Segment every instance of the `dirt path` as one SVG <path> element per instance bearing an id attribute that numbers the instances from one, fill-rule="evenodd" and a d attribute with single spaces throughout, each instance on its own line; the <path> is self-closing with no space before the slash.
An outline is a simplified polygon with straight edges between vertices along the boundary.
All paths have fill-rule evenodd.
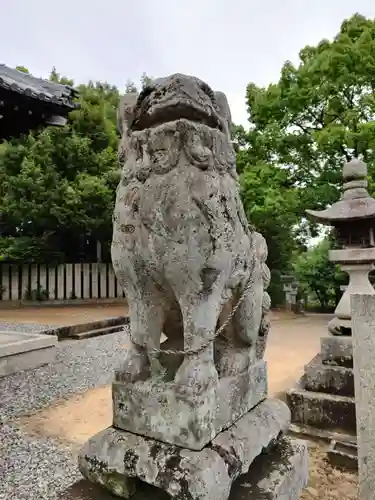
<path id="1" fill-rule="evenodd" d="M 47 306 L 23 308 L 0 309 L 0 322 L 23 324 L 36 324 L 60 326 L 69 325 L 104 319 L 110 317 L 123 316 L 127 314 L 127 305 L 123 304 L 75 306 L 65 306 L 57 307 Z"/>
<path id="2" fill-rule="evenodd" d="M 284 313 L 273 313 L 271 327 L 265 357 L 268 363 L 269 389 L 270 395 L 280 395 L 293 386 L 298 379 L 303 373 L 304 367 L 320 350 L 320 336 L 328 335 L 327 324 L 331 316 L 314 314 L 305 316 L 297 316 Z"/>

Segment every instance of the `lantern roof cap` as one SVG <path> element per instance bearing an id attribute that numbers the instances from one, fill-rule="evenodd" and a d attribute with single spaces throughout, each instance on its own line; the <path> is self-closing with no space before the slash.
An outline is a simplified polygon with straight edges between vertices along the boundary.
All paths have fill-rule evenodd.
<path id="1" fill-rule="evenodd" d="M 333 225 L 347 221 L 351 221 L 375 218 L 375 199 L 370 196 L 367 189 L 368 185 L 367 178 L 367 164 L 358 158 L 354 158 L 345 164 L 342 172 L 344 183 L 342 196 L 340 200 L 324 210 L 320 211 L 310 210 L 306 210 L 306 213 L 315 219 L 319 223 L 327 225 Z"/>

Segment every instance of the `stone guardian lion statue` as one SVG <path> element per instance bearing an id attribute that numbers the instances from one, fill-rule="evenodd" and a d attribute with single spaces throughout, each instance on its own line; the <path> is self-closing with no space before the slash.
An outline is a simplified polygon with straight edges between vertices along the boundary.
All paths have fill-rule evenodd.
<path id="1" fill-rule="evenodd" d="M 122 170 L 121 180 L 118 187 L 114 215 L 112 256 L 115 272 L 125 292 L 129 305 L 131 333 L 120 380 L 134 383 L 147 380 L 161 372 L 165 381 L 200 389 L 218 384 L 220 378 L 244 372 L 250 364 L 263 355 L 262 335 L 267 335 L 268 325 L 265 315 L 269 307 L 269 297 L 265 291 L 270 275 L 266 265 L 267 247 L 262 236 L 249 228 L 239 194 L 234 151 L 230 136 L 231 116 L 226 96 L 220 92 L 215 92 L 205 83 L 197 78 L 180 74 L 155 80 L 139 94 L 126 94 L 120 103 L 118 121 L 122 136 L 119 153 Z M 162 332 L 168 339 L 162 346 L 164 350 L 186 351 L 189 355 L 165 356 L 161 353 L 157 361 L 149 353 L 159 349 Z M 247 287 L 247 293 L 221 337 L 211 341 Z"/>

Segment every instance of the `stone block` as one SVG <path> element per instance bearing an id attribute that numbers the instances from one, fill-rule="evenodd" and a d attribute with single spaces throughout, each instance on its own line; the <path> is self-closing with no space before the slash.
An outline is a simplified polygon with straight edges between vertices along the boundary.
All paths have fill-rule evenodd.
<path id="1" fill-rule="evenodd" d="M 252 408 L 266 398 L 267 392 L 267 366 L 265 361 L 259 360 L 243 372 L 236 375 L 219 378 L 218 385 L 210 386 L 199 392 L 190 387 L 169 382 L 150 380 L 133 383 L 128 383 L 124 381 L 115 381 L 113 385 L 113 423 L 114 427 L 130 432 L 193 450 L 200 450 L 207 444 L 220 432 L 229 427 Z"/>
<path id="2" fill-rule="evenodd" d="M 302 388 L 301 382 L 287 393 L 287 403 L 291 411 L 291 418 L 292 422 L 325 429 L 333 429 L 342 431 L 351 434 L 356 432 L 356 424 L 355 399 L 351 397 L 307 391 Z"/>
<path id="3" fill-rule="evenodd" d="M 303 378 L 303 386 L 306 390 L 311 391 L 354 397 L 354 384 L 353 369 L 340 366 L 322 364 L 322 360 L 320 355 L 317 355 L 305 368 L 305 372 Z"/>
<path id="4" fill-rule="evenodd" d="M 315 439 L 323 440 L 329 442 L 335 440 L 341 442 L 346 442 L 356 444 L 356 435 L 340 432 L 340 430 L 321 429 L 299 423 L 291 423 L 289 428 L 289 432 L 303 436 Z"/>
<path id="5" fill-rule="evenodd" d="M 48 336 L 34 333 L 14 332 L 0 332 L 0 377 L 6 376 L 23 370 L 35 368 L 52 362 L 55 358 L 56 350 L 56 345 L 58 340 L 56 336 Z"/>
<path id="6" fill-rule="evenodd" d="M 270 453 L 260 455 L 253 463 L 248 473 L 240 478 L 233 486 L 229 500 L 299 500 L 303 489 L 307 486 L 308 480 L 308 455 L 307 446 L 305 441 L 297 440 L 284 437 L 277 444 Z"/>
<path id="7" fill-rule="evenodd" d="M 357 445 L 352 443 L 340 442 L 332 440 L 329 447 L 327 451 L 327 457 L 329 462 L 334 466 L 343 469 L 354 470 L 358 470 L 358 458 Z"/>
<path id="8" fill-rule="evenodd" d="M 290 420 L 290 412 L 286 405 L 278 400 L 269 399 L 264 401 L 240 419 L 229 429 L 219 434 L 210 444 L 200 451 L 193 451 L 160 442 L 111 427 L 99 433 L 86 443 L 79 454 L 79 467 L 82 474 L 87 478 L 123 498 L 129 498 L 136 492 L 138 479 L 169 494 L 171 499 L 210 500 L 227 500 L 230 494 L 232 483 L 239 477 L 248 471 L 255 459 L 264 451 L 274 449 L 280 435 L 287 430 Z M 302 458 L 298 461 L 296 457 L 298 451 L 289 447 L 289 452 L 279 453 L 281 463 L 278 479 L 269 471 L 269 479 L 263 484 L 259 475 L 267 470 L 264 462 L 272 462 L 268 458 L 257 466 L 252 482 L 252 494 L 261 488 L 272 487 L 272 478 L 277 483 L 282 481 L 282 470 L 286 471 L 283 461 L 294 464 L 300 473 L 300 485 L 305 480 L 307 468 Z M 297 482 L 292 478 L 291 485 Z M 276 471 L 278 465 L 273 464 Z M 283 498 L 277 496 L 269 498 Z M 299 456 L 303 454 L 300 449 Z"/>
<path id="9" fill-rule="evenodd" d="M 341 366 L 349 368 L 353 368 L 353 359 L 352 336 L 327 336 L 321 338 L 321 356 L 323 364 L 328 364 Z"/>

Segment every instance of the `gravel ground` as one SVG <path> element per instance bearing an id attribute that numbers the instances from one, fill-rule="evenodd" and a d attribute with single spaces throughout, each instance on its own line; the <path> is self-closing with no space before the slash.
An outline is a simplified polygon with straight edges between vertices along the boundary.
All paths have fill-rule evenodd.
<path id="1" fill-rule="evenodd" d="M 52 329 L 57 327 L 52 325 L 30 324 L 9 323 L 5 322 L 0 322 L 0 332 L 2 331 L 19 332 L 34 333 L 38 333 L 44 330 Z"/>
<path id="2" fill-rule="evenodd" d="M 69 486 L 81 478 L 76 462 L 73 458 L 71 451 L 49 439 L 41 439 L 35 440 L 28 438 L 24 433 L 13 427 L 6 424 L 0 426 L 0 454 L 1 458 L 0 477 L 0 500 L 21 500 L 54 499 Z"/>
<path id="3" fill-rule="evenodd" d="M 30 413 L 34 410 L 44 408 L 59 399 L 83 392 L 90 388 L 108 384 L 112 382 L 115 368 L 120 365 L 123 354 L 123 350 L 119 348 L 124 339 L 124 334 L 121 332 L 80 341 L 63 341 L 58 343 L 55 363 L 37 369 L 20 372 L 4 378 L 0 378 L 0 422 L 5 422 L 12 418 L 23 416 Z"/>
<path id="4" fill-rule="evenodd" d="M 0 500 L 115 500 L 115 498 L 104 490 L 83 479 L 77 467 L 76 451 L 59 443 L 52 439 L 33 439 L 11 425 L 3 424 L 0 428 Z M 155 490 L 145 486 L 134 496 L 134 500 L 166 500 L 165 494 L 155 496 Z"/>
<path id="5" fill-rule="evenodd" d="M 0 475 L 0 500 L 108 500 L 114 498 L 83 480 L 77 468 L 76 455 L 77 450 L 51 439 L 41 439 L 28 436 L 16 427 L 16 419 L 50 405 L 55 401 L 111 382 L 115 367 L 121 363 L 123 350 L 119 348 L 124 339 L 124 333 L 117 333 L 80 341 L 63 341 L 58 344 L 56 362 L 51 365 L 19 373 L 0 379 Z M 24 325 L 18 325 L 19 331 L 24 331 Z"/>

